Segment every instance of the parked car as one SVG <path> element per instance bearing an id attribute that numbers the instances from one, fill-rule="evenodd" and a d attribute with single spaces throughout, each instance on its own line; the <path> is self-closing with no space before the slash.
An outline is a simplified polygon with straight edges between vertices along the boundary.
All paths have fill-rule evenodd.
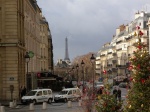
<path id="1" fill-rule="evenodd" d="M 118 86 L 121 88 L 126 88 L 128 84 L 124 82 L 121 82 Z"/>
<path id="2" fill-rule="evenodd" d="M 101 87 L 104 88 L 104 86 L 103 82 L 95 82 L 95 85 L 94 85 L 96 89 L 100 89 Z"/>
<path id="3" fill-rule="evenodd" d="M 77 100 L 81 99 L 82 92 L 81 92 L 79 88 L 66 88 L 64 89 L 58 94 L 54 96 L 54 100 L 55 102 L 62 101 L 67 102 L 69 100 Z"/>
<path id="4" fill-rule="evenodd" d="M 128 82 L 128 78 L 125 76 L 118 76 L 114 78 L 113 81 L 113 85 L 118 85 L 122 82 Z"/>
<path id="5" fill-rule="evenodd" d="M 26 94 L 26 95 L 21 98 L 21 103 L 25 104 L 26 103 L 32 103 L 30 102 L 37 103 L 42 102 L 47 101 L 45 102 L 51 103 L 53 98 L 52 94 L 52 90 L 50 89 L 34 89 L 36 90 L 32 90 Z"/>

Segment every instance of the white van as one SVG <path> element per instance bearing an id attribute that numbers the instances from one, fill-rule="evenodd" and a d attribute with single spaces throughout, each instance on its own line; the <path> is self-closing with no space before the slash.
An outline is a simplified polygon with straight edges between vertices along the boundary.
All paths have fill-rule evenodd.
<path id="1" fill-rule="evenodd" d="M 53 98 L 52 94 L 52 90 L 50 89 L 34 89 L 36 90 L 32 90 L 26 94 L 26 95 L 21 98 L 21 103 L 28 103 L 32 102 L 35 103 L 42 102 L 47 101 L 45 102 L 51 103 Z"/>
<path id="2" fill-rule="evenodd" d="M 73 100 L 71 101 L 76 100 L 82 99 L 81 98 L 82 93 L 79 88 L 67 88 L 65 89 L 64 89 L 58 94 L 54 96 L 54 100 L 55 102 L 62 101 L 67 102 L 69 100 Z"/>

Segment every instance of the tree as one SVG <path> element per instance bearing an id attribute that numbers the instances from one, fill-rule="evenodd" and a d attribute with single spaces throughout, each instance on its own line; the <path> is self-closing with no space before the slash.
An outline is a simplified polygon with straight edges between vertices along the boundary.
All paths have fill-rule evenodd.
<path id="1" fill-rule="evenodd" d="M 106 75 L 108 75 L 106 71 L 105 76 L 105 78 L 103 82 L 104 84 L 103 94 L 98 96 L 98 100 L 95 105 L 97 112 L 121 112 L 122 107 L 122 103 L 124 102 L 121 101 L 117 101 L 116 97 L 114 96 L 116 95 L 111 94 L 111 84 L 109 84 L 108 80 L 108 76 Z"/>
<path id="2" fill-rule="evenodd" d="M 80 56 L 78 56 L 75 58 L 74 59 L 72 62 L 72 65 L 75 67 L 78 63 L 79 67 L 79 76 L 81 80 L 82 76 L 82 74 L 81 70 L 82 72 L 82 67 L 79 65 L 81 65 L 81 61 L 83 60 L 85 64 L 84 66 L 85 80 L 89 81 L 87 80 L 92 79 L 92 74 L 93 74 L 92 70 L 93 72 L 92 68 L 93 70 L 92 65 L 90 61 L 90 58 L 92 54 L 95 54 L 91 52 L 90 53 Z"/>
<path id="3" fill-rule="evenodd" d="M 141 42 L 141 37 L 143 36 L 143 32 L 141 31 L 139 27 L 137 27 L 137 35 L 135 32 L 135 37 L 139 38 L 138 39 L 138 43 L 137 41 L 134 45 L 135 46 L 137 50 L 135 51 L 134 51 L 133 55 L 130 59 L 130 63 L 129 68 L 132 72 L 131 77 L 132 84 L 131 88 L 128 93 L 127 98 L 127 104 L 124 111 L 127 112 L 150 112 L 150 56 L 148 50 L 147 44 Z"/>

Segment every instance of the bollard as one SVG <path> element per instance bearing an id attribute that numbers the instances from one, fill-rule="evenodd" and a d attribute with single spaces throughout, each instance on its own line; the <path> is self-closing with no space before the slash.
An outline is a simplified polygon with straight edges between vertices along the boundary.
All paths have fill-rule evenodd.
<path id="1" fill-rule="evenodd" d="M 30 103 L 29 108 L 29 110 L 34 110 L 34 103 Z"/>
<path id="2" fill-rule="evenodd" d="M 43 108 L 44 110 L 47 109 L 47 103 L 45 102 L 43 102 L 42 110 Z"/>
<path id="3" fill-rule="evenodd" d="M 5 112 L 5 107 L 4 106 L 0 106 L 0 112 Z"/>
<path id="4" fill-rule="evenodd" d="M 17 103 L 15 99 L 13 101 L 13 107 L 16 107 L 17 105 Z"/>
<path id="5" fill-rule="evenodd" d="M 82 104 L 82 100 L 79 100 L 79 103 L 78 103 L 80 107 Z"/>
<path id="6" fill-rule="evenodd" d="M 70 101 L 68 101 L 68 107 L 72 107 L 72 102 Z"/>
<path id="7" fill-rule="evenodd" d="M 12 108 L 14 107 L 13 102 L 9 102 L 9 107 Z"/>
<path id="8" fill-rule="evenodd" d="M 54 96 L 52 102 L 56 102 L 54 100 Z"/>

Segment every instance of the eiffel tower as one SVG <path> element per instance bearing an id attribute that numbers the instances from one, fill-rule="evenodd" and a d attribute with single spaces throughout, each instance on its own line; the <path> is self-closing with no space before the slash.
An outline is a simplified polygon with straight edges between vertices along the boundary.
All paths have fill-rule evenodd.
<path id="1" fill-rule="evenodd" d="M 70 62 L 68 51 L 68 40 L 66 36 L 65 41 L 65 56 L 64 61 L 69 62 Z"/>

